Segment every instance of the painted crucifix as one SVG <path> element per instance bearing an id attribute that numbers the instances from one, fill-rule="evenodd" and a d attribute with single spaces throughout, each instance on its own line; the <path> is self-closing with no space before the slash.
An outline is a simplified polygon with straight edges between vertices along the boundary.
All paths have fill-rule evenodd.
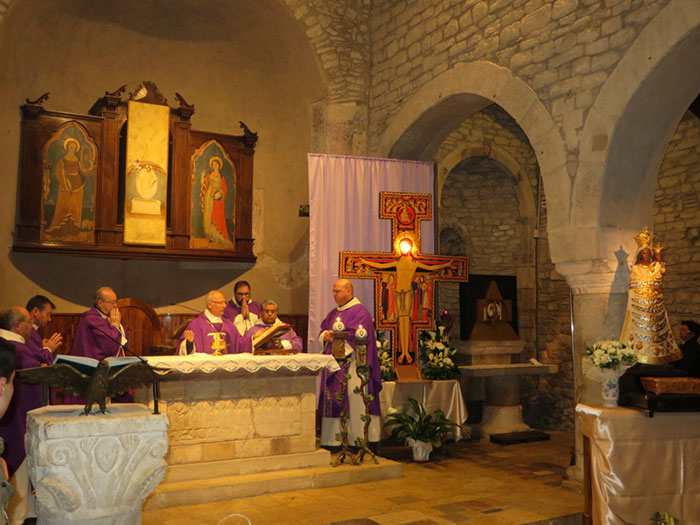
<path id="1" fill-rule="evenodd" d="M 375 324 L 377 329 L 391 331 L 393 341 L 392 350 L 394 366 L 400 381 L 420 380 L 420 369 L 416 366 L 418 357 L 417 340 L 417 330 L 434 330 L 435 281 L 466 281 L 468 277 L 468 263 L 466 257 L 422 254 L 420 249 L 421 221 L 432 218 L 431 194 L 381 192 L 379 217 L 392 220 L 392 240 L 393 252 L 360 252 L 344 251 L 340 253 L 340 277 L 375 279 Z"/>

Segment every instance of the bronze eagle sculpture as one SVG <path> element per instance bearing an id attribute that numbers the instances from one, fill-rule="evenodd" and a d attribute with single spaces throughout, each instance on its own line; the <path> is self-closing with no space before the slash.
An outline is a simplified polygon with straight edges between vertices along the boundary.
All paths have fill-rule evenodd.
<path id="1" fill-rule="evenodd" d="M 126 392 L 130 388 L 142 386 L 147 386 L 157 379 L 155 371 L 168 373 L 168 370 L 153 368 L 143 361 L 139 361 L 113 368 L 111 368 L 107 358 L 98 363 L 93 373 L 89 375 L 82 372 L 72 365 L 65 362 L 46 366 L 17 370 L 17 376 L 22 383 L 41 384 L 51 387 L 61 388 L 66 392 L 85 399 L 84 415 L 89 415 L 94 404 L 98 404 L 101 414 L 106 412 L 106 399 Z"/>

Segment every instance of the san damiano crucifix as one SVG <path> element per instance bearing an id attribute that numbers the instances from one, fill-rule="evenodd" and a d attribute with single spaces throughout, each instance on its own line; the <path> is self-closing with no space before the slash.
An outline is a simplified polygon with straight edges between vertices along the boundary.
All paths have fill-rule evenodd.
<path id="1" fill-rule="evenodd" d="M 380 192 L 379 217 L 392 220 L 392 240 L 393 252 L 360 252 L 346 251 L 340 252 L 339 277 L 375 279 L 375 323 L 377 330 L 391 331 L 393 364 L 399 381 L 421 380 L 420 371 L 418 365 L 417 331 L 434 329 L 435 281 L 466 281 L 468 277 L 468 257 L 422 254 L 420 249 L 421 221 L 432 218 L 431 195 L 427 194 Z"/>

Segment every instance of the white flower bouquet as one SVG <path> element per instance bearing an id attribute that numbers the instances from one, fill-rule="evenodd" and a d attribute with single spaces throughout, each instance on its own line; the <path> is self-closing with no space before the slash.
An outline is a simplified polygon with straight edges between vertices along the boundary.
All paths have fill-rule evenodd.
<path id="1" fill-rule="evenodd" d="M 585 375 L 593 380 L 602 381 L 613 375 L 619 376 L 623 374 L 625 370 L 637 362 L 637 358 L 635 352 L 617 340 L 607 339 L 609 340 L 598 341 L 586 349 L 586 357 L 583 362 L 583 370 Z"/>
<path id="2" fill-rule="evenodd" d="M 419 357 L 422 368 L 422 374 L 424 378 L 433 380 L 450 379 L 456 378 L 460 375 L 459 370 L 454 362 L 453 358 L 457 350 L 449 347 L 449 337 L 444 332 L 444 327 L 438 327 L 438 331 L 421 331 L 419 337 Z"/>
<path id="3" fill-rule="evenodd" d="M 380 366 L 381 377 L 382 381 L 394 381 L 397 377 L 393 367 L 393 359 L 391 350 L 389 347 L 389 340 L 379 337 L 379 332 L 377 332 L 377 347 Z"/>

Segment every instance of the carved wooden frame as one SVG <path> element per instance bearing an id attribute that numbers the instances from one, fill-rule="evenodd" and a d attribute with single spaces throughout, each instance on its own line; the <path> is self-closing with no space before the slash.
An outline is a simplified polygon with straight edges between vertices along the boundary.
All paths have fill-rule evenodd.
<path id="1" fill-rule="evenodd" d="M 145 82 L 124 101 L 125 86 L 98 99 L 86 115 L 46 110 L 42 105 L 48 98 L 48 92 L 32 102 L 29 98 L 22 107 L 19 190 L 13 251 L 35 252 L 85 256 L 137 259 L 220 260 L 254 263 L 252 229 L 253 155 L 258 136 L 242 122 L 243 135 L 237 136 L 195 130 L 191 129 L 190 119 L 194 113 L 194 105 L 188 104 L 180 94 L 175 94 L 180 107 L 170 109 L 170 135 L 171 139 L 168 223 L 165 248 L 123 244 L 123 222 L 119 223 L 119 201 L 115 196 L 120 196 L 120 140 L 122 128 L 127 120 L 126 111 L 128 100 L 167 105 L 167 101 L 152 82 Z M 82 126 L 99 148 L 95 185 L 94 229 L 95 237 L 93 243 L 41 239 L 43 175 L 42 148 L 52 135 L 66 122 L 76 122 Z M 190 160 L 196 149 L 208 140 L 216 140 L 236 164 L 235 213 L 232 247 L 190 248 L 190 220 L 192 175 L 190 171 Z"/>

